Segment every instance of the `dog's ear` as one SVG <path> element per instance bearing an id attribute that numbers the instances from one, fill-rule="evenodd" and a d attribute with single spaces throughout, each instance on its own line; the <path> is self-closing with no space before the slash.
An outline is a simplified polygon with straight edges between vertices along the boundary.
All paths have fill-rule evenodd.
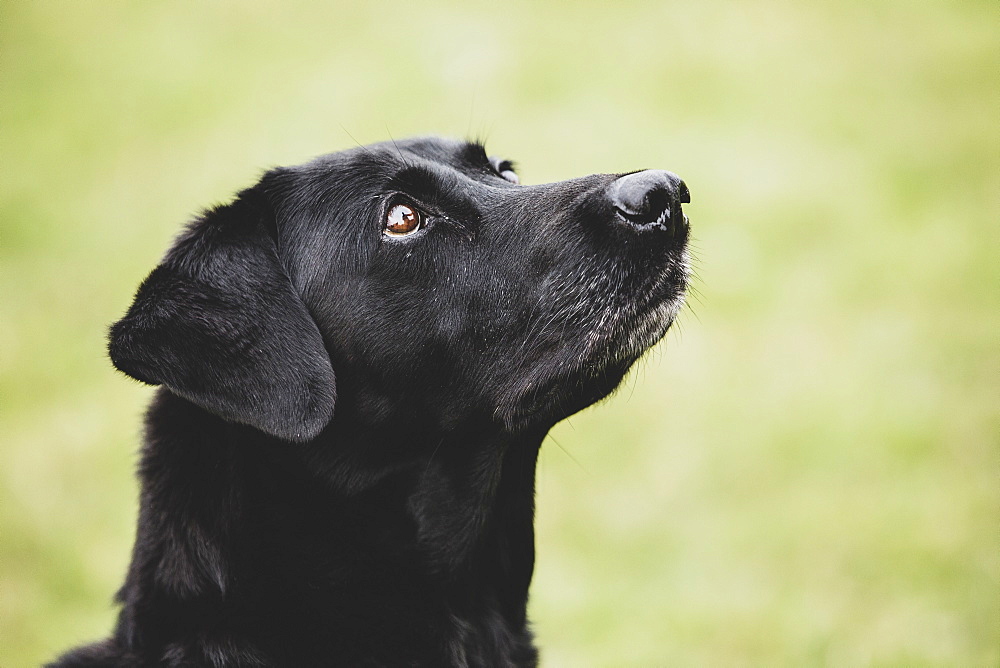
<path id="1" fill-rule="evenodd" d="M 261 185 L 242 192 L 233 203 L 212 210 L 193 223 L 141 285 L 127 314 L 110 328 L 109 353 L 115 366 L 130 376 L 149 384 L 163 384 L 175 393 L 228 420 L 251 426 L 288 441 L 306 441 L 315 437 L 332 418 L 335 399 L 334 373 L 319 330 L 291 283 L 279 259 L 274 233 L 274 216 Z"/>

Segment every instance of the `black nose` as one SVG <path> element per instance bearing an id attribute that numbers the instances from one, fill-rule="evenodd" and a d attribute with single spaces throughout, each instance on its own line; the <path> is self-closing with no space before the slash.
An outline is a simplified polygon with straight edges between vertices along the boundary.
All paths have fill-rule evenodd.
<path id="1" fill-rule="evenodd" d="M 672 232 L 685 221 L 679 204 L 690 202 L 690 195 L 686 184 L 675 174 L 661 170 L 646 170 L 624 176 L 613 182 L 609 187 L 608 194 L 612 204 L 623 219 L 639 228 L 662 228 Z"/>

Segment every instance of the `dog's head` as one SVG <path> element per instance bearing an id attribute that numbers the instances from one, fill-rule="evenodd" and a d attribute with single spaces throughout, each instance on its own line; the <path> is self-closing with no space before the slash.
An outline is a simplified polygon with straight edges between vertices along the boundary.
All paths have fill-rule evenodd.
<path id="1" fill-rule="evenodd" d="M 141 286 L 129 311 L 110 331 L 110 354 L 117 368 L 140 380 L 161 385 L 222 417 L 294 442 L 314 439 L 330 421 L 339 390 L 338 411 L 375 425 L 402 419 L 417 428 L 448 429 L 481 419 L 510 430 L 549 426 L 610 393 L 641 354 L 663 336 L 682 305 L 688 273 L 688 224 L 680 205 L 690 200 L 684 182 L 667 171 L 642 171 L 624 175 L 598 175 L 538 186 L 519 185 L 510 162 L 488 157 L 481 145 L 438 138 L 372 145 L 329 155 L 301 166 L 273 170 L 229 204 L 212 210 L 192 224 Z"/>

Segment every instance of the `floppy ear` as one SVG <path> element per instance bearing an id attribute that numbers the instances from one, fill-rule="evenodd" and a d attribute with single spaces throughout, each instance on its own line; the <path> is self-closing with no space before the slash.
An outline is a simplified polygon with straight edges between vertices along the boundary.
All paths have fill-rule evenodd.
<path id="1" fill-rule="evenodd" d="M 127 314 L 110 328 L 109 353 L 115 366 L 130 376 L 149 384 L 163 384 L 175 393 L 228 420 L 251 426 L 288 441 L 306 441 L 315 437 L 331 419 L 335 400 L 334 374 L 318 328 L 295 291 L 280 262 L 272 233 L 275 219 L 260 185 L 242 192 L 235 202 L 212 210 L 193 223 L 141 285 Z"/>

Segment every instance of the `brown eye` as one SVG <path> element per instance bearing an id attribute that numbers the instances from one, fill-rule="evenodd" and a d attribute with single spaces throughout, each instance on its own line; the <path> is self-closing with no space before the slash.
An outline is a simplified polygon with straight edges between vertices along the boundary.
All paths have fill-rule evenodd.
<path id="1" fill-rule="evenodd" d="M 422 214 L 415 209 L 405 204 L 396 204 L 387 212 L 384 231 L 387 236 L 405 236 L 414 233 L 422 228 L 424 222 Z"/>

